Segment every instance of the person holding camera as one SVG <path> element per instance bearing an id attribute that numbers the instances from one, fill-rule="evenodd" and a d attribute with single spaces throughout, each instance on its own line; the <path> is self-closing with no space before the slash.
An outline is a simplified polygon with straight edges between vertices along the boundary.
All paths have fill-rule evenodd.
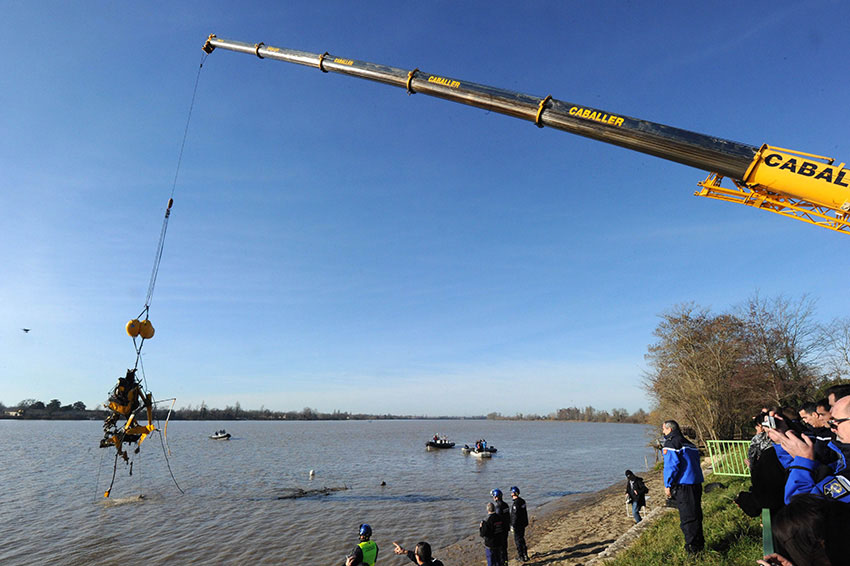
<path id="1" fill-rule="evenodd" d="M 820 494 L 845 503 L 850 503 L 850 467 L 848 463 L 850 454 L 850 397 L 845 397 L 838 400 L 833 407 L 828 425 L 837 436 L 836 440 L 825 442 L 803 435 L 799 435 L 789 428 L 782 426 L 768 430 L 768 434 L 792 460 L 788 463 L 786 458 L 780 458 L 788 472 L 785 488 L 785 503 L 789 503 L 793 495 L 806 494 Z"/>
<path id="2" fill-rule="evenodd" d="M 752 419 L 752 424 L 756 433 L 752 438 L 749 444 L 746 462 L 748 467 L 753 468 L 757 463 L 763 452 L 773 446 L 773 442 L 769 437 L 766 430 L 763 425 L 764 418 L 768 413 L 764 413 L 761 415 L 757 416 Z"/>
<path id="3" fill-rule="evenodd" d="M 695 554 L 703 550 L 705 543 L 703 531 L 703 514 L 701 506 L 702 486 L 704 479 L 700 463 L 699 451 L 694 444 L 688 441 L 681 432 L 679 424 L 674 420 L 666 420 L 662 426 L 664 440 L 662 451 L 664 462 L 664 483 L 666 496 L 674 502 L 679 511 L 680 519 L 680 527 L 684 536 L 686 553 Z"/>

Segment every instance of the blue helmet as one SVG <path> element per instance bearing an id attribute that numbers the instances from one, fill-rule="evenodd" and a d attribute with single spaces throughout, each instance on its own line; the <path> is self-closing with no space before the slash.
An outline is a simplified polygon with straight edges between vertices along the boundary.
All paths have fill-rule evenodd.
<path id="1" fill-rule="evenodd" d="M 371 537 L 372 533 L 372 529 L 369 525 L 364 523 L 360 525 L 359 530 L 359 534 L 360 536 Z"/>
<path id="2" fill-rule="evenodd" d="M 510 488 L 510 492 L 513 494 L 515 494 L 519 495 L 520 493 L 520 491 L 518 487 L 517 486 L 513 486 Z"/>
<path id="3" fill-rule="evenodd" d="M 496 497 L 502 497 L 502 493 L 500 489 L 496 488 L 491 491 L 491 496 Z"/>

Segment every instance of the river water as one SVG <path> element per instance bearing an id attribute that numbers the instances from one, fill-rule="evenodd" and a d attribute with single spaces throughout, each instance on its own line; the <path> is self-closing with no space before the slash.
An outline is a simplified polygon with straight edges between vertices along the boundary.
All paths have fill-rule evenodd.
<path id="1" fill-rule="evenodd" d="M 112 477 L 114 450 L 97 448 L 102 426 L 96 421 L 0 421 L 0 564 L 272 564 L 337 565 L 356 543 L 359 523 L 369 522 L 386 564 L 394 539 L 411 548 L 420 539 L 439 549 L 476 533 L 492 488 L 519 486 L 531 509 L 567 494 L 594 491 L 623 479 L 624 468 L 641 471 L 654 460 L 649 427 L 621 424 L 460 420 L 285 422 L 279 421 L 171 422 L 168 426 L 169 457 L 158 432 L 147 439 L 134 459 L 132 477 L 127 466 L 119 462 L 111 497 L 102 497 Z M 482 460 L 461 454 L 460 446 L 481 438 L 499 449 L 494 459 Z M 454 449 L 428 452 L 423 444 L 437 432 L 459 443 Z M 348 488 L 328 495 L 278 500 L 293 489 Z M 234 435 L 230 441 L 212 441 L 208 435 L 223 427 Z M 167 465 L 184 494 L 175 486 Z"/>

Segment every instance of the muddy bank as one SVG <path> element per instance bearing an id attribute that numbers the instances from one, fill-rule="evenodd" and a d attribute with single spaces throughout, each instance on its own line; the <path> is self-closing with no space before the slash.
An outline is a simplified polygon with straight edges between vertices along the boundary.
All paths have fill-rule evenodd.
<path id="1" fill-rule="evenodd" d="M 529 511 L 530 522 L 526 535 L 531 561 L 524 563 L 529 566 L 573 566 L 586 565 L 634 525 L 630 508 L 626 507 L 625 476 L 622 481 L 596 492 L 568 495 L 560 499 Z M 448 566 L 480 566 L 486 563 L 482 539 L 477 536 L 472 536 L 448 547 L 437 549 L 434 554 Z M 641 513 L 644 517 L 655 508 L 663 506 L 665 501 L 661 472 L 637 472 L 643 478 L 649 490 L 648 508 Z M 509 539 L 508 553 L 512 565 L 522 564 L 517 559 L 512 535 Z"/>

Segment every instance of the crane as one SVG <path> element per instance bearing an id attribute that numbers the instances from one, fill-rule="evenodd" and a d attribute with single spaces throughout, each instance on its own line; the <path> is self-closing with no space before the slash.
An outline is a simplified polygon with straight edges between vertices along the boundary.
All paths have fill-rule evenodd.
<path id="1" fill-rule="evenodd" d="M 846 234 L 850 232 L 850 170 L 832 158 L 764 144 L 755 146 L 676 128 L 546 96 L 542 98 L 413 69 L 408 70 L 332 55 L 327 52 L 320 54 L 266 45 L 262 42 L 253 44 L 219 38 L 211 33 L 202 48 L 208 55 L 217 48 L 316 68 L 325 73 L 332 72 L 366 79 L 405 89 L 408 94 L 420 93 L 530 121 L 540 128 L 549 127 L 594 139 L 708 171 L 707 178 L 699 183 L 695 195 L 754 207 Z M 724 178 L 731 180 L 731 187 L 721 185 Z"/>

